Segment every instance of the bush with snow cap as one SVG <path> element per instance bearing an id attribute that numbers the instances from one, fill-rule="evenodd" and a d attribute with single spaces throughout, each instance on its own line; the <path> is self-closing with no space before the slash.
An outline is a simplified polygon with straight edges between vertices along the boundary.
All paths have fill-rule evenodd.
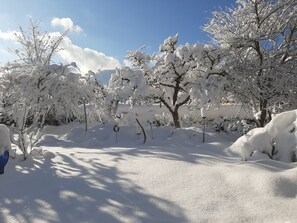
<path id="1" fill-rule="evenodd" d="M 253 155 L 254 151 L 258 151 L 266 154 L 272 159 L 284 162 L 296 162 L 297 146 L 297 110 L 293 110 L 277 114 L 264 128 L 256 128 L 250 131 L 245 135 L 240 138 L 229 148 L 234 151 L 240 152 L 242 159 L 246 160 Z"/>

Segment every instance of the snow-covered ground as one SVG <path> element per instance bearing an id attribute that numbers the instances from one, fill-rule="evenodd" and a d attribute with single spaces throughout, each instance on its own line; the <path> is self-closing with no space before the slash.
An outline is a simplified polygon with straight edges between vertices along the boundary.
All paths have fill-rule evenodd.
<path id="1" fill-rule="evenodd" d="M 136 127 L 121 127 L 116 144 L 112 126 L 95 126 L 85 135 L 83 126 L 73 123 L 65 126 L 51 127 L 32 155 L 35 158 L 24 161 L 17 159 L 10 159 L 5 169 L 5 174 L 0 176 L 0 223 L 22 222 L 26 223 L 45 222 L 55 223 L 90 222 L 111 223 L 128 222 L 174 223 L 193 222 L 297 222 L 297 165 L 287 164 L 259 157 L 253 161 L 243 162 L 240 157 L 226 149 L 237 139 L 238 135 L 214 132 L 207 128 L 206 143 L 202 143 L 202 133 L 200 129 L 192 128 L 175 130 L 169 127 L 153 128 L 153 140 L 150 129 L 147 129 L 148 139 L 146 145 L 142 144 L 142 136 Z"/>

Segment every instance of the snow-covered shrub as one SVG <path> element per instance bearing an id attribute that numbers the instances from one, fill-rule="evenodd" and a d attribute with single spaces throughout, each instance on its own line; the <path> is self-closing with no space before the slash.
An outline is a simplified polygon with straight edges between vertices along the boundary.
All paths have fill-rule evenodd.
<path id="1" fill-rule="evenodd" d="M 266 154 L 272 159 L 281 161 L 286 162 L 296 162 L 297 146 L 297 110 L 294 110 L 281 113 L 276 116 L 264 127 L 257 128 L 253 129 L 246 134 L 239 138 L 230 148 L 231 150 L 235 151 L 240 152 L 242 159 L 246 160 L 252 155 L 254 151 L 258 151 Z"/>
<path id="2" fill-rule="evenodd" d="M 183 127 L 190 127 L 199 122 L 200 121 L 200 117 L 197 117 L 197 115 L 194 115 L 190 113 L 188 114 L 182 114 L 181 117 L 181 122 Z"/>
<path id="3" fill-rule="evenodd" d="M 257 122 L 256 124 L 255 120 L 251 119 L 244 119 L 240 121 L 240 125 L 242 126 L 242 131 L 240 131 L 244 134 L 246 134 L 251 130 L 257 127 Z"/>
<path id="4" fill-rule="evenodd" d="M 241 120 L 237 117 L 218 117 L 211 120 L 209 120 L 214 128 L 216 132 L 227 132 L 225 133 L 237 132 L 242 134 L 246 134 L 247 132 L 253 128 L 257 127 L 255 125 L 254 127 L 249 119 L 245 119 Z"/>
<path id="5" fill-rule="evenodd" d="M 165 126 L 173 126 L 174 124 L 172 120 L 171 114 L 170 116 L 168 113 L 161 113 L 163 114 L 158 114 L 154 115 L 154 117 L 153 122 L 154 126 L 158 127 Z"/>
<path id="6" fill-rule="evenodd" d="M 222 117 L 219 117 L 215 118 L 213 121 L 212 119 L 212 124 L 217 132 L 226 131 L 226 124 L 225 124 L 227 120 Z"/>

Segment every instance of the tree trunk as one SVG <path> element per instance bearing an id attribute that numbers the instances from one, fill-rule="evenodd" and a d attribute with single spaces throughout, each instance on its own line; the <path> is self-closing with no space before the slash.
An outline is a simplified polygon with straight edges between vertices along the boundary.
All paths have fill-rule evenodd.
<path id="1" fill-rule="evenodd" d="M 110 116 L 114 117 L 116 114 L 118 108 L 119 100 L 112 100 L 109 105 L 108 107 Z"/>
<path id="2" fill-rule="evenodd" d="M 83 105 L 84 111 L 85 125 L 85 134 L 86 134 L 88 130 L 88 126 L 87 113 L 86 105 L 86 101 L 84 99 Z"/>
<path id="3" fill-rule="evenodd" d="M 172 108 L 171 107 L 163 98 L 159 98 L 160 100 L 165 106 L 167 108 L 171 114 L 173 119 L 174 125 L 177 128 L 181 128 L 180 122 L 179 119 L 179 115 L 178 111 L 181 106 L 185 104 L 190 100 L 190 96 L 188 96 L 185 100 L 180 103 L 175 105 L 174 109 Z"/>
<path id="4" fill-rule="evenodd" d="M 264 127 L 266 123 L 267 110 L 267 106 L 268 102 L 267 99 L 263 99 L 265 100 L 261 100 L 260 103 L 260 107 L 261 113 L 259 123 L 260 123 L 260 127 Z"/>
<path id="5" fill-rule="evenodd" d="M 144 139 L 143 144 L 147 143 L 146 142 L 146 138 L 147 139 L 146 133 L 143 127 L 137 118 L 136 119 L 136 120 L 142 131 L 144 136 Z"/>
<path id="6" fill-rule="evenodd" d="M 174 126 L 177 128 L 181 128 L 180 121 L 179 122 L 179 117 L 178 110 L 173 110 L 175 111 L 171 112 L 173 118 Z"/>

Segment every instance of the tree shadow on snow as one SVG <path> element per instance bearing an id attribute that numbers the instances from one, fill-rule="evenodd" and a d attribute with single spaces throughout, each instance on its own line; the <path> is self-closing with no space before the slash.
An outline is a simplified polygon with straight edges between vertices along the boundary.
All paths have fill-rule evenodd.
<path id="1" fill-rule="evenodd" d="M 11 161 L 6 169 L 5 174 L 1 176 L 0 189 L 0 222 L 23 222 L 27 223 L 40 220 L 51 223 L 60 222 L 102 222 L 106 223 L 129 222 L 187 222 L 187 219 L 182 210 L 179 206 L 167 200 L 149 194 L 142 188 L 127 178 L 115 167 L 103 164 L 96 153 L 92 154 L 88 152 L 88 159 L 84 155 L 86 154 L 66 154 L 56 153 L 55 162 L 52 161 L 53 156 L 46 156 L 45 159 L 29 160 L 19 163 L 15 160 Z"/>

